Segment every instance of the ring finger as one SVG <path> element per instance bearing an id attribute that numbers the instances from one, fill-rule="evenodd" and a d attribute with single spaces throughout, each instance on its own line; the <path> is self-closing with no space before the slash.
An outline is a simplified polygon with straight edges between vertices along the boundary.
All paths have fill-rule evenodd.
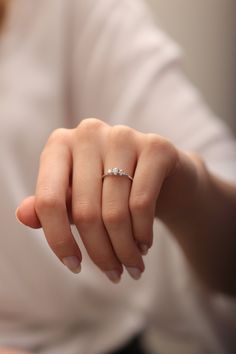
<path id="1" fill-rule="evenodd" d="M 127 176 L 109 175 L 104 177 L 102 193 L 102 215 L 105 226 L 116 254 L 121 263 L 125 266 L 130 275 L 135 279 L 139 279 L 144 269 L 144 264 L 141 255 L 134 238 L 130 212 L 129 207 L 129 200 L 132 182 Z M 132 176 L 134 172 L 137 158 L 134 147 L 132 144 L 132 139 L 124 139 L 124 134 L 129 136 L 129 130 L 125 128 L 120 129 L 118 127 L 113 130 L 110 139 L 109 149 L 108 150 L 104 157 L 104 175 L 110 168 L 119 167 L 130 175 Z"/>
<path id="2" fill-rule="evenodd" d="M 73 167 L 72 198 L 72 218 L 79 232 L 81 238 L 90 257 L 97 266 L 107 275 L 109 279 L 115 283 L 119 282 L 123 270 L 122 266 L 117 258 L 112 246 L 102 220 L 101 205 L 101 201 L 102 179 L 101 181 L 102 168 L 101 157 L 96 147 L 86 142 L 81 142 L 81 144 L 76 146 L 73 152 Z"/>

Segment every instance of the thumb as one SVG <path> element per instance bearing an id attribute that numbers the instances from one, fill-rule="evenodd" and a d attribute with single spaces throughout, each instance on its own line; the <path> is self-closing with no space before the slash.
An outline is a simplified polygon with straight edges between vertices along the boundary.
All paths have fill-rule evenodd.
<path id="1" fill-rule="evenodd" d="M 41 227 L 41 224 L 36 213 L 35 208 L 35 196 L 30 196 L 25 199 L 24 199 L 20 205 L 17 209 L 15 214 L 18 221 L 23 224 L 32 228 L 34 228 L 36 229 Z"/>

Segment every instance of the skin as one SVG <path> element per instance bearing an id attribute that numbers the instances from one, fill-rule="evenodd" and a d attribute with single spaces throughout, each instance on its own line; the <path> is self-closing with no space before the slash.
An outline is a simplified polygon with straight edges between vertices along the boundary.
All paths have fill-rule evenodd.
<path id="1" fill-rule="evenodd" d="M 236 188 L 225 183 L 209 173 L 203 163 L 197 156 L 178 150 L 171 142 L 155 134 L 144 134 L 125 126 L 111 126 L 99 120 L 91 118 L 83 120 L 75 129 L 61 129 L 54 131 L 49 138 L 41 156 L 35 195 L 25 199 L 19 207 L 16 214 L 20 222 L 34 228 L 42 227 L 49 245 L 58 258 L 74 272 L 79 272 L 82 256 L 72 234 L 70 224 L 75 223 L 87 251 L 93 262 L 115 283 L 120 281 L 124 266 L 134 279 L 139 279 L 145 268 L 143 257 L 152 245 L 153 237 L 153 221 L 156 216 L 167 225 L 182 248 L 193 269 L 209 290 L 224 292 L 231 295 L 236 295 L 234 278 L 236 267 L 235 255 L 236 245 L 236 225 L 234 220 L 236 211 Z M 127 177 L 108 176 L 103 179 L 101 177 L 110 167 L 119 167 L 135 178 L 132 183 Z"/>

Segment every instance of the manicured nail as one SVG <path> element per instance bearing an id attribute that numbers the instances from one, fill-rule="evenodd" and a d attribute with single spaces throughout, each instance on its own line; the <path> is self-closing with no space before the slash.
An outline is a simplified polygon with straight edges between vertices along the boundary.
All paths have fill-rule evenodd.
<path id="1" fill-rule="evenodd" d="M 114 270 L 115 271 L 106 271 L 104 272 L 109 279 L 114 283 L 116 283 L 116 284 L 120 282 L 121 276 L 119 272 Z"/>
<path id="2" fill-rule="evenodd" d="M 126 267 L 127 270 L 131 277 L 136 280 L 140 279 L 141 275 L 141 273 L 140 269 L 133 267 Z"/>
<path id="3" fill-rule="evenodd" d="M 76 256 L 69 256 L 62 259 L 63 264 L 71 271 L 76 274 L 80 273 L 81 269 L 81 264 L 79 260 Z"/>
<path id="4" fill-rule="evenodd" d="M 142 255 L 147 255 L 148 251 L 149 251 L 149 247 L 145 244 L 139 244 L 139 248 L 141 252 Z"/>

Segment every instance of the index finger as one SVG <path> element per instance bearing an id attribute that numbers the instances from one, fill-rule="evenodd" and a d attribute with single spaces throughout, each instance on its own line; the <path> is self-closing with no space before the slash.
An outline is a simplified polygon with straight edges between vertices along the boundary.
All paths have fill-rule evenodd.
<path id="1" fill-rule="evenodd" d="M 56 255 L 72 272 L 77 273 L 80 271 L 80 265 L 82 258 L 81 253 L 72 233 L 70 225 L 66 203 L 67 192 L 70 185 L 70 177 L 72 166 L 72 158 L 69 146 L 59 139 L 54 139 L 53 143 L 49 143 L 45 148 L 41 156 L 38 178 L 36 189 L 35 209 L 43 229 L 45 236 L 50 247 Z"/>

